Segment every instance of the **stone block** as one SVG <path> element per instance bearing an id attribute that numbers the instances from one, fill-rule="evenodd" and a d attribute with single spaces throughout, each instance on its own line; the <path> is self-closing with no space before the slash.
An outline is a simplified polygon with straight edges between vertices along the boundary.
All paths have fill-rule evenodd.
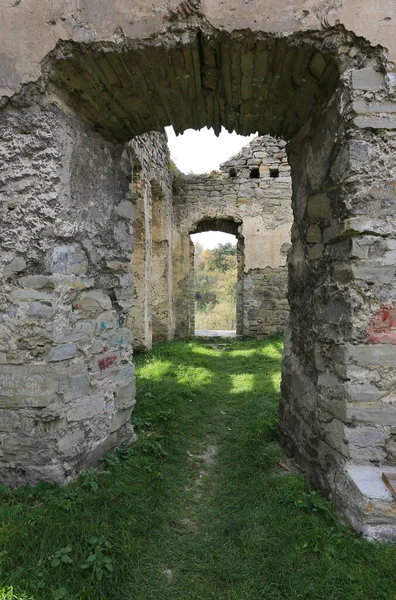
<path id="1" fill-rule="evenodd" d="M 10 294 L 11 299 L 20 302 L 24 302 L 41 301 L 49 305 L 53 302 L 53 295 L 38 290 L 32 289 L 13 289 Z"/>
<path id="2" fill-rule="evenodd" d="M 134 280 L 134 277 L 132 273 L 126 273 L 120 276 L 119 277 L 119 283 L 120 287 L 125 288 L 131 288 L 133 284 Z"/>
<path id="3" fill-rule="evenodd" d="M 119 410 L 117 413 L 113 414 L 113 415 L 110 428 L 110 433 L 112 433 L 120 429 L 125 423 L 129 421 L 131 416 L 132 410 L 132 408 L 127 408 L 123 410 Z"/>
<path id="4" fill-rule="evenodd" d="M 88 395 L 90 384 L 90 377 L 87 371 L 81 372 L 63 372 L 59 373 L 58 393 L 63 396 L 63 397 L 66 402 Z"/>
<path id="5" fill-rule="evenodd" d="M 131 263 L 122 261 L 113 260 L 111 261 L 106 261 L 106 266 L 111 270 L 117 271 L 119 270 L 124 271 L 128 271 L 131 267 Z"/>
<path id="6" fill-rule="evenodd" d="M 34 302 L 29 304 L 28 315 L 31 317 L 47 318 L 51 318 L 55 314 L 56 310 L 53 306 L 46 303 L 38 302 Z"/>
<path id="7" fill-rule="evenodd" d="M 325 70 L 327 65 L 325 60 L 321 52 L 316 52 L 312 58 L 309 64 L 308 68 L 312 75 L 318 79 L 322 79 L 321 78 Z"/>
<path id="8" fill-rule="evenodd" d="M 383 86 L 384 82 L 384 74 L 377 71 L 372 68 L 365 68 L 358 70 L 352 70 L 352 87 L 355 89 L 367 91 L 374 91 L 379 90 Z"/>
<path id="9" fill-rule="evenodd" d="M 381 427 L 358 426 L 352 427 L 345 425 L 345 438 L 348 442 L 350 453 L 350 458 L 355 461 L 360 460 L 374 461 L 383 460 L 386 458 L 385 448 L 386 441 L 389 436 L 389 433 Z"/>
<path id="10" fill-rule="evenodd" d="M 396 345 L 377 345 L 371 344 L 369 345 L 346 345 L 344 351 L 345 361 L 352 362 L 364 367 L 369 366 L 374 366 L 395 367 L 396 363 Z"/>
<path id="11" fill-rule="evenodd" d="M 129 254 L 133 253 L 134 247 L 134 242 L 133 237 L 129 223 L 119 220 L 114 224 L 114 237 L 122 250 Z"/>
<path id="12" fill-rule="evenodd" d="M 14 257 L 5 267 L 4 273 L 5 277 L 9 277 L 13 275 L 21 272 L 25 270 L 27 266 L 26 261 L 21 257 Z"/>
<path id="13" fill-rule="evenodd" d="M 77 348 L 75 343 L 68 343 L 66 344 L 60 345 L 52 347 L 49 352 L 47 358 L 48 362 L 57 362 L 74 358 L 77 354 Z"/>
<path id="14" fill-rule="evenodd" d="M 368 263 L 359 264 L 352 264 L 352 271 L 355 278 L 362 280 L 368 283 L 377 284 L 390 284 L 395 275 L 395 265 L 382 265 L 381 263 L 373 264 L 375 263 L 366 264 Z"/>
<path id="15" fill-rule="evenodd" d="M 68 422 L 74 422 L 92 418 L 99 414 L 104 412 L 105 407 L 104 400 L 102 395 L 94 395 L 92 396 L 86 396 L 77 400 L 73 405 L 69 407 L 65 414 L 66 418 Z"/>
<path id="16" fill-rule="evenodd" d="M 118 366 L 120 361 L 120 356 L 119 352 L 106 352 L 96 357 L 92 364 L 91 368 L 92 372 L 99 372 L 103 375 L 106 373 L 113 371 L 114 367 Z"/>
<path id="17" fill-rule="evenodd" d="M 307 213 L 310 218 L 317 219 L 315 218 L 324 219 L 330 219 L 332 216 L 331 204 L 329 199 L 324 193 L 319 193 L 309 197 L 307 205 Z"/>
<path id="18" fill-rule="evenodd" d="M 86 291 L 81 294 L 77 302 L 77 309 L 86 310 L 96 310 L 100 309 L 105 310 L 109 310 L 112 308 L 112 304 L 110 296 L 102 290 L 89 290 L 91 291 Z"/>
<path id="19" fill-rule="evenodd" d="M 53 341 L 58 344 L 74 342 L 93 337 L 96 326 L 96 322 L 92 320 L 85 321 L 79 321 L 71 327 L 69 323 L 53 323 Z"/>
<path id="20" fill-rule="evenodd" d="M 377 425 L 388 426 L 396 422 L 396 404 L 378 403 L 376 404 L 347 404 L 346 409 L 346 415 L 347 421 Z"/>
<path id="21" fill-rule="evenodd" d="M 350 401 L 360 403 L 377 403 L 380 399 L 386 395 L 386 391 L 380 389 L 375 385 L 371 383 L 354 384 L 346 381 L 345 386 L 345 390 Z"/>
<path id="22" fill-rule="evenodd" d="M 53 283 L 50 277 L 42 275 L 26 275 L 28 276 L 23 276 L 18 279 L 18 281 L 23 287 L 27 288 L 31 288 L 39 290 L 46 287 L 54 287 Z"/>
<path id="23" fill-rule="evenodd" d="M 385 114 L 392 113 L 396 113 L 396 103 L 388 102 L 373 102 L 367 103 L 363 98 L 359 98 L 353 101 L 353 110 L 358 114 L 376 114 L 381 113 Z"/>
<path id="24" fill-rule="evenodd" d="M 357 127 L 364 129 L 366 128 L 371 129 L 388 129 L 392 130 L 396 129 L 396 114 L 395 117 L 375 116 L 359 116 L 354 119 L 354 122 Z"/>
<path id="25" fill-rule="evenodd" d="M 5 409 L 0 409 L 0 415 L 1 431 L 6 432 L 13 433 L 21 430 L 22 416 L 20 411 Z"/>
<path id="26" fill-rule="evenodd" d="M 70 275 L 70 274 L 79 275 L 86 273 L 89 263 L 86 255 L 83 249 L 78 244 L 69 244 L 71 245 L 58 246 L 54 247 L 49 258 L 49 269 L 52 273 L 56 273 Z"/>
<path id="27" fill-rule="evenodd" d="M 81 429 L 77 428 L 67 431 L 58 441 L 58 448 L 61 453 L 68 456 L 76 456 L 79 452 L 79 446 L 85 439 L 85 432 Z"/>
<path id="28" fill-rule="evenodd" d="M 350 254 L 351 258 L 357 258 L 365 260 L 368 259 L 369 251 L 369 246 L 366 241 L 354 237 L 351 241 L 351 252 Z"/>
<path id="29" fill-rule="evenodd" d="M 1 365 L 0 370 L 0 407 L 11 408 L 21 407 L 34 408 L 46 407 L 55 399 L 58 385 L 57 377 L 52 366 L 44 365 Z"/>
<path id="30" fill-rule="evenodd" d="M 259 168 L 259 172 L 260 178 L 263 177 L 269 177 L 270 173 L 269 166 L 267 165 L 261 165 Z"/>
<path id="31" fill-rule="evenodd" d="M 98 335 L 109 329 L 113 329 L 119 327 L 118 318 L 116 311 L 107 311 L 98 316 L 96 320 L 96 334 Z"/>
<path id="32" fill-rule="evenodd" d="M 316 244 L 321 242 L 322 241 L 322 237 L 320 228 L 316 225 L 310 225 L 307 230 L 306 239 L 307 243 L 311 243 Z"/>
<path id="33" fill-rule="evenodd" d="M 393 496 L 383 481 L 382 476 L 383 468 L 372 466 L 352 465 L 348 465 L 347 471 L 354 483 L 361 493 L 365 495 L 369 499 L 393 502 Z M 396 468 L 392 467 L 387 467 L 386 470 L 393 473 L 396 473 Z"/>
<path id="34" fill-rule="evenodd" d="M 136 217 L 135 210 L 133 205 L 132 202 L 124 200 L 119 203 L 114 209 L 117 214 L 122 217 L 129 220 L 134 221 Z"/>
<path id="35" fill-rule="evenodd" d="M 133 342 L 133 338 L 132 331 L 127 328 L 117 328 L 116 330 L 110 331 L 106 337 L 106 342 L 109 347 L 115 347 L 125 345 L 131 345 Z"/>
<path id="36" fill-rule="evenodd" d="M 317 244 L 317 245 L 309 247 L 308 250 L 308 259 L 311 260 L 318 260 L 322 258 L 323 256 L 324 249 L 324 245 L 322 244 Z"/>
<path id="37" fill-rule="evenodd" d="M 125 406 L 133 406 L 136 402 L 135 398 L 136 394 L 136 381 L 135 377 L 130 377 L 130 378 L 121 382 L 116 385 L 115 400 L 116 406 L 122 407 Z"/>

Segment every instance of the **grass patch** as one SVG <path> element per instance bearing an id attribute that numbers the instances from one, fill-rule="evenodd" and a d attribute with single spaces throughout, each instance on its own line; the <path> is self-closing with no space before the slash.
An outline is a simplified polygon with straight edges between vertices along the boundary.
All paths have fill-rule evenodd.
<path id="1" fill-rule="evenodd" d="M 137 357 L 138 401 L 133 418 L 139 439 L 135 446 L 104 457 L 104 472 L 90 469 L 73 484 L 62 489 L 49 486 L 0 492 L 0 600 L 211 600 L 367 600 L 396 599 L 395 548 L 373 546 L 339 524 L 326 500 L 308 488 L 301 477 L 282 470 L 282 453 L 276 444 L 281 348 L 280 337 L 258 342 L 231 340 L 217 344 L 215 340 L 178 342 L 156 346 L 154 351 Z"/>

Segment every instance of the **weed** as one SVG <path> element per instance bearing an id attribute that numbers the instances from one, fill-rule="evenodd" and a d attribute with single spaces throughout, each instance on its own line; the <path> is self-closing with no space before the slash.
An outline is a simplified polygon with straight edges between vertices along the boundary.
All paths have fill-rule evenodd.
<path id="1" fill-rule="evenodd" d="M 120 459 L 118 455 L 114 452 L 109 452 L 103 457 L 99 458 L 99 461 L 103 463 L 106 467 L 107 468 L 114 468 L 120 465 Z"/>
<path id="2" fill-rule="evenodd" d="M 92 492 L 97 492 L 99 488 L 98 479 L 98 472 L 96 468 L 90 468 L 80 474 L 79 478 L 82 487 Z"/>
<path id="3" fill-rule="evenodd" d="M 110 577 L 114 570 L 111 557 L 110 557 L 105 553 L 111 549 L 111 545 L 102 537 L 92 537 L 89 541 L 91 548 L 91 552 L 87 558 L 86 562 L 81 567 L 82 570 L 92 570 L 92 576 L 99 581 L 101 581 L 103 577 Z"/>
<path id="4" fill-rule="evenodd" d="M 24 593 L 20 593 L 14 592 L 14 588 L 12 586 L 10 587 L 4 587 L 0 589 L 0 600 L 33 600 Z"/>
<path id="5" fill-rule="evenodd" d="M 142 429 L 151 427 L 152 423 L 151 421 L 146 418 L 140 417 L 136 415 L 137 416 L 133 416 L 132 421 L 132 425 L 133 425 L 135 429 Z"/>
<path id="6" fill-rule="evenodd" d="M 52 592 L 53 594 L 53 600 L 62 600 L 67 599 L 68 595 L 68 592 L 66 588 L 64 587 L 60 587 Z"/>
<path id="7" fill-rule="evenodd" d="M 296 505 L 297 507 L 313 513 L 318 513 L 329 514 L 331 510 L 331 505 L 329 501 L 322 497 L 319 493 L 314 490 L 310 490 L 312 491 L 304 492 L 301 499 L 297 500 Z"/>
<path id="8" fill-rule="evenodd" d="M 71 551 L 72 553 L 72 549 L 69 545 L 68 547 L 61 548 L 55 552 L 53 556 L 49 558 L 51 567 L 54 568 L 66 564 L 71 564 L 74 562 L 70 556 Z"/>

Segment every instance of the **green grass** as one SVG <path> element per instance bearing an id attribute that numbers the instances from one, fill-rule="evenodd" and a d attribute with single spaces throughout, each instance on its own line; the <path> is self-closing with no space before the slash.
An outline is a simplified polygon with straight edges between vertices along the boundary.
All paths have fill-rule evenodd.
<path id="1" fill-rule="evenodd" d="M 64 489 L 51 489 L 46 485 L 34 490 L 1 491 L 0 600 L 231 600 L 375 600 L 396 598 L 396 548 L 373 546 L 338 524 L 327 501 L 308 489 L 302 478 L 281 467 L 284 459 L 276 441 L 282 339 L 274 338 L 261 342 L 239 341 L 190 341 L 159 345 L 153 352 L 137 357 L 138 401 L 133 419 L 140 441 L 130 450 L 108 457 L 105 474 L 91 471 Z"/>

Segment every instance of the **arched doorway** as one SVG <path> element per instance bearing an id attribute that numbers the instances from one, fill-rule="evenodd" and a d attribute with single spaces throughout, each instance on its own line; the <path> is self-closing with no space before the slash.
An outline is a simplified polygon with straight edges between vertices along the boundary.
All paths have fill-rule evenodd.
<path id="1" fill-rule="evenodd" d="M 241 230 L 242 223 L 231 219 L 204 219 L 195 225 L 194 229 L 190 231 L 190 235 L 198 233 L 213 231 L 226 233 L 235 236 L 237 241 L 236 254 L 237 275 L 236 286 L 236 335 L 243 335 L 244 309 L 243 300 L 244 278 L 244 239 Z M 190 264 L 190 306 L 190 316 L 189 320 L 190 326 L 190 335 L 194 335 L 197 328 L 195 322 L 195 296 L 194 273 L 194 244 L 190 242 L 191 257 Z"/>

